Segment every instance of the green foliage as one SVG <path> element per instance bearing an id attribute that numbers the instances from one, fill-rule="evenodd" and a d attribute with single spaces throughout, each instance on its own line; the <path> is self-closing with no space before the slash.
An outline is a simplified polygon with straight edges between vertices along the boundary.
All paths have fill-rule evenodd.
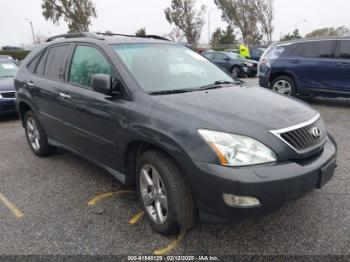
<path id="1" fill-rule="evenodd" d="M 331 27 L 329 27 L 318 29 L 315 30 L 305 36 L 307 38 L 317 38 L 322 37 L 339 36 L 343 36 L 350 33 L 350 29 L 345 26 L 342 26 L 337 28 Z"/>
<path id="2" fill-rule="evenodd" d="M 85 32 L 89 31 L 89 26 L 91 23 L 91 18 L 96 16 L 96 10 L 94 4 L 91 0 L 43 0 L 42 4 L 43 14 L 46 20 L 51 20 L 54 24 L 59 25 L 59 23 L 62 18 L 68 25 L 70 32 Z"/>
<path id="3" fill-rule="evenodd" d="M 283 37 L 282 37 L 281 41 L 287 41 L 300 39 L 303 37 L 299 34 L 299 30 L 297 29 L 291 34 L 289 33 Z"/>
<path id="4" fill-rule="evenodd" d="M 135 35 L 139 37 L 143 37 L 147 35 L 146 33 L 146 29 L 145 28 L 141 28 L 137 30 L 135 34 Z"/>
<path id="5" fill-rule="evenodd" d="M 217 28 L 212 35 L 211 42 L 212 47 L 215 48 L 219 48 L 223 46 L 230 47 L 232 47 L 234 43 L 235 45 L 236 39 L 232 26 L 228 25 L 230 26 L 227 26 L 226 30 L 221 30 L 221 28 Z"/>
<path id="6" fill-rule="evenodd" d="M 171 0 L 171 6 L 165 9 L 165 14 L 167 21 L 171 24 L 173 24 L 183 32 L 187 40 L 188 44 L 195 46 L 200 38 L 202 29 L 204 25 L 204 17 L 206 6 L 201 6 L 200 10 L 196 10 L 195 5 L 197 0 Z"/>
<path id="7" fill-rule="evenodd" d="M 0 55 L 8 55 L 14 58 L 14 59 L 21 60 L 22 60 L 28 55 L 30 51 L 22 50 L 0 50 Z"/>

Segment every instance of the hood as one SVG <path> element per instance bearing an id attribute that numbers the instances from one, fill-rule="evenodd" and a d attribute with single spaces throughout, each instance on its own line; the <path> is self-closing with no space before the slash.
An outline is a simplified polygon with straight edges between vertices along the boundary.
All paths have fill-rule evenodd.
<path id="1" fill-rule="evenodd" d="M 223 131 L 231 132 L 246 133 L 249 128 L 254 133 L 260 131 L 256 129 L 262 128 L 266 130 L 276 130 L 292 126 L 310 120 L 318 113 L 306 104 L 295 99 L 287 97 L 259 87 L 230 86 L 218 89 L 204 91 L 200 91 L 178 94 L 155 96 L 152 97 L 163 105 L 192 116 L 199 120 L 205 121 L 210 126 L 198 126 L 198 128 L 217 128 Z"/>
<path id="2" fill-rule="evenodd" d="M 0 91 L 15 91 L 14 84 L 14 78 L 12 77 L 0 77 Z"/>

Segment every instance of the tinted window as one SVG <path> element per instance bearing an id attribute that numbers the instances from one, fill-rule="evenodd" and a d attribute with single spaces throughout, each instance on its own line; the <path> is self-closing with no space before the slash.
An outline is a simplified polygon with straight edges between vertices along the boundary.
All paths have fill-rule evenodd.
<path id="1" fill-rule="evenodd" d="M 36 74 L 43 75 L 46 61 L 47 56 L 48 52 L 44 51 L 45 52 L 41 57 L 40 61 L 35 71 Z"/>
<path id="2" fill-rule="evenodd" d="M 307 42 L 299 44 L 295 51 L 296 55 L 298 55 L 307 58 L 331 58 L 335 56 L 334 54 L 334 50 L 335 44 L 334 46 L 335 41 L 314 41 L 310 42 Z"/>
<path id="3" fill-rule="evenodd" d="M 48 55 L 45 67 L 44 73 L 45 77 L 52 80 L 63 81 L 64 77 L 66 61 L 68 53 L 69 45 L 61 45 L 59 46 L 55 46 L 48 49 Z"/>
<path id="4" fill-rule="evenodd" d="M 350 59 L 350 41 L 340 41 L 339 46 L 339 57 L 345 59 Z"/>
<path id="5" fill-rule="evenodd" d="M 214 53 L 208 53 L 204 54 L 205 57 L 211 60 L 214 58 Z"/>
<path id="6" fill-rule="evenodd" d="M 225 59 L 227 57 L 223 54 L 219 53 L 215 53 L 215 60 L 220 61 Z"/>
<path id="7" fill-rule="evenodd" d="M 39 61 L 40 61 L 41 56 L 41 52 L 40 54 L 36 55 L 34 59 L 33 58 L 31 62 L 30 60 L 30 62 L 27 66 L 28 70 L 33 73 L 35 71 L 36 67 L 37 66 Z"/>
<path id="8" fill-rule="evenodd" d="M 101 52 L 94 47 L 86 46 L 81 45 L 76 48 L 72 61 L 71 66 L 69 77 L 69 81 L 83 86 L 90 87 L 92 86 L 92 77 L 96 74 L 106 74 L 113 75 L 113 70 L 109 63 Z"/>

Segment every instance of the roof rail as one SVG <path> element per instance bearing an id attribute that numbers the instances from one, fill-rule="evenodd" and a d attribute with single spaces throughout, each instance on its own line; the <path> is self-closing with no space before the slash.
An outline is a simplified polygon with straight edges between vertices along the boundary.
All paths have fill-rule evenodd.
<path id="1" fill-rule="evenodd" d="M 95 34 L 87 32 L 75 32 L 77 33 L 72 33 L 62 34 L 54 36 L 51 37 L 46 40 L 46 42 L 50 42 L 56 39 L 61 38 L 67 38 L 65 39 L 74 38 L 82 38 L 86 37 L 87 38 L 91 38 L 101 40 L 103 40 L 104 39 L 100 37 Z"/>
<path id="2" fill-rule="evenodd" d="M 100 32 L 96 33 L 97 35 L 112 36 L 118 36 L 131 37 L 148 38 L 157 39 L 159 40 L 172 41 L 164 37 L 156 35 L 150 35 L 140 36 L 124 34 L 113 33 L 109 32 L 103 33 Z"/>

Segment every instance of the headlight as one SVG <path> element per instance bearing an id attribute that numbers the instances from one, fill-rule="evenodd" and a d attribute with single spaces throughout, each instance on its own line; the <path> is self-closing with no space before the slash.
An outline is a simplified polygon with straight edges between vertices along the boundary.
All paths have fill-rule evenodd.
<path id="1" fill-rule="evenodd" d="M 267 163 L 274 162 L 278 160 L 274 152 L 266 146 L 254 139 L 246 136 L 225 133 L 221 132 L 206 130 L 198 130 L 198 131 L 205 141 L 209 144 L 220 160 L 221 164 L 227 166 L 246 166 Z"/>
<path id="2" fill-rule="evenodd" d="M 251 67 L 255 64 L 248 62 L 244 62 L 245 65 L 249 67 Z"/>

